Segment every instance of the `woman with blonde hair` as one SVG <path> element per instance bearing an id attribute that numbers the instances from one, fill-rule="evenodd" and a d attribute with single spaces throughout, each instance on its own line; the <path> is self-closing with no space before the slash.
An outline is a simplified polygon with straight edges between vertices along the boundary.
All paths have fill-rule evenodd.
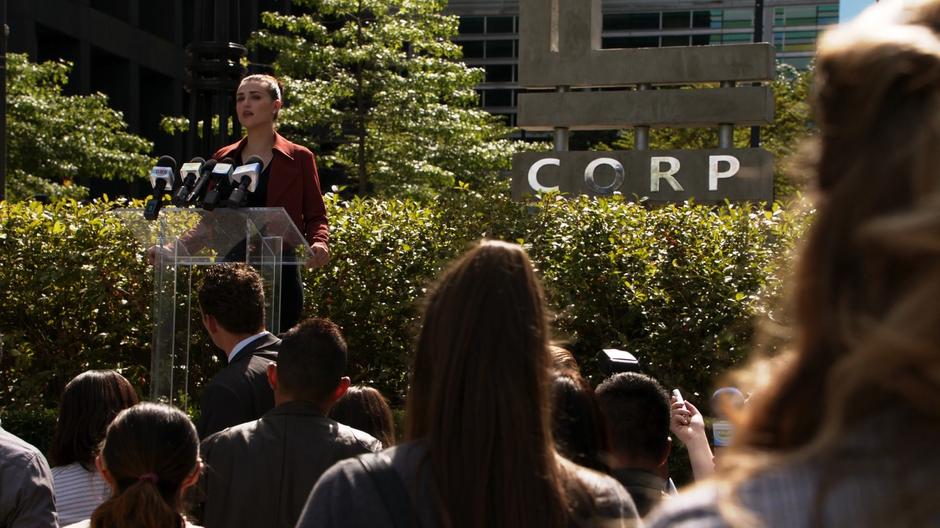
<path id="1" fill-rule="evenodd" d="M 940 0 L 923 2 L 884 1 L 870 8 L 857 19 L 823 34 L 818 47 L 814 101 L 819 130 L 815 176 L 819 195 L 817 215 L 797 261 L 795 299 L 795 347 L 778 358 L 758 362 L 749 372 L 770 380 L 756 391 L 740 418 L 733 447 L 724 455 L 716 479 L 673 502 L 651 520 L 653 527 L 751 525 L 796 527 L 815 526 L 940 526 L 940 502 L 935 494 L 940 462 L 936 447 L 940 442 L 940 251 L 940 175 L 936 157 L 940 149 Z"/>
<path id="2" fill-rule="evenodd" d="M 518 245 L 484 240 L 455 261 L 441 277 L 428 299 L 411 371 L 404 444 L 378 454 L 339 463 L 321 477 L 311 494 L 297 527 L 408 527 L 632 526 L 638 519 L 632 499 L 615 480 L 572 463 L 558 455 L 553 438 L 550 405 L 552 358 L 548 349 L 549 331 L 543 291 L 526 252 Z"/>

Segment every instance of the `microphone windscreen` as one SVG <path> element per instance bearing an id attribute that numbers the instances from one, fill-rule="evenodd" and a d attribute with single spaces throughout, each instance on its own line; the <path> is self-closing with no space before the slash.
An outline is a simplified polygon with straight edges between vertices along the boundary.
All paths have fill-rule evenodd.
<path id="1" fill-rule="evenodd" d="M 263 166 L 263 161 L 261 157 L 256 155 L 254 155 L 250 157 L 244 162 L 245 165 L 249 165 L 255 163 L 262 164 Z"/>
<path id="2" fill-rule="evenodd" d="M 190 163 L 205 163 L 205 162 L 204 158 L 197 156 L 190 160 Z"/>
<path id="3" fill-rule="evenodd" d="M 210 159 L 209 161 L 205 162 L 201 168 L 202 171 L 211 172 L 211 171 L 218 162 L 218 161 L 214 159 Z"/>
<path id="4" fill-rule="evenodd" d="M 176 161 L 173 157 L 166 155 L 160 157 L 156 165 L 156 166 L 161 167 L 170 167 L 175 171 L 177 165 Z"/>

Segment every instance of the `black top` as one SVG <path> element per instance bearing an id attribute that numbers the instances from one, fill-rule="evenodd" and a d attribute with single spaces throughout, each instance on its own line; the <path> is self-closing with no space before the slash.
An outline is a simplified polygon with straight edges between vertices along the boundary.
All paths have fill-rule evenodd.
<path id="1" fill-rule="evenodd" d="M 266 205 L 267 189 L 270 176 L 270 168 L 272 164 L 269 162 L 263 169 L 259 176 L 258 183 L 254 192 L 248 194 L 246 207 L 265 207 Z M 243 165 L 244 163 L 239 155 L 238 165 Z"/>

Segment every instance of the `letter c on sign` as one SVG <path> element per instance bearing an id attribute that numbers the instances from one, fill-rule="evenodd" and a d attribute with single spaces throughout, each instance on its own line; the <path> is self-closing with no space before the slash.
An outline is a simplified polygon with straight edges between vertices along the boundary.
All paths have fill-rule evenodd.
<path id="1" fill-rule="evenodd" d="M 537 192 L 551 192 L 559 190 L 559 186 L 547 187 L 541 185 L 538 180 L 538 173 L 541 168 L 548 165 L 560 166 L 560 159 L 556 158 L 545 158 L 534 163 L 530 168 L 528 172 L 528 183 L 533 190 Z"/>
<path id="2" fill-rule="evenodd" d="M 618 161 L 612 158 L 604 157 L 591 161 L 584 170 L 584 180 L 587 187 L 596 194 L 607 195 L 611 194 L 622 186 L 624 181 L 625 173 L 623 165 Z M 613 168 L 614 172 L 614 180 L 610 185 L 604 186 L 599 186 L 596 182 L 594 176 L 594 171 L 601 165 L 607 165 Z"/>

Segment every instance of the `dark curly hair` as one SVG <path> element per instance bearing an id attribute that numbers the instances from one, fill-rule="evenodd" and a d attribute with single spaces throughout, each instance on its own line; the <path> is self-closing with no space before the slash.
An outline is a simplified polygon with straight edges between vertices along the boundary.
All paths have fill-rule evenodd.
<path id="1" fill-rule="evenodd" d="M 257 271 L 243 263 L 224 263 L 207 269 L 198 293 L 199 301 L 203 315 L 213 316 L 224 329 L 232 333 L 243 334 L 255 333 L 264 327 L 265 302 L 263 281 Z"/>

